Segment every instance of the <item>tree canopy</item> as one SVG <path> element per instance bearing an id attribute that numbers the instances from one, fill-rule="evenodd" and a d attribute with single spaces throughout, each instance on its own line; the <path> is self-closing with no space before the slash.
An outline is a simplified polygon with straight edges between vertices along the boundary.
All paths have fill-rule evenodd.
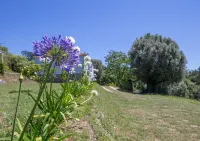
<path id="1" fill-rule="evenodd" d="M 129 61 L 128 56 L 124 53 L 120 51 L 121 52 L 113 51 L 109 51 L 109 53 L 105 58 L 106 65 L 107 65 L 105 69 L 105 74 L 109 79 L 110 77 L 111 82 L 114 82 L 115 84 L 123 89 L 126 89 L 128 80 L 129 80 L 133 77 L 132 76 L 130 73 Z"/>
<path id="2" fill-rule="evenodd" d="M 4 46 L 1 46 L 0 44 L 0 50 L 4 51 L 4 52 L 8 53 L 8 48 Z"/>
<path id="3" fill-rule="evenodd" d="M 33 52 L 31 52 L 24 50 L 26 51 L 22 51 L 21 54 L 26 57 L 27 60 L 29 61 L 33 60 L 34 55 Z"/>
<path id="4" fill-rule="evenodd" d="M 160 35 L 152 35 L 149 33 L 142 37 L 141 37 L 134 42 L 129 52 L 129 56 L 131 61 L 131 65 L 132 69 L 138 78 L 142 81 L 147 84 L 147 88 L 148 92 L 157 92 L 157 86 L 162 83 L 169 83 L 180 82 L 183 78 L 185 73 L 186 59 L 186 58 L 182 51 L 179 50 L 179 47 L 177 43 L 170 38 L 163 37 Z"/>

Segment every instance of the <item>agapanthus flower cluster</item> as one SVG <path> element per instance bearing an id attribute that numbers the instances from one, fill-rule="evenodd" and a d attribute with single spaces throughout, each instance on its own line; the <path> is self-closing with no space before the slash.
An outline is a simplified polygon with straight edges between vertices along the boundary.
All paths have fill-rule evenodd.
<path id="1" fill-rule="evenodd" d="M 92 75 L 94 74 L 93 71 L 93 66 L 91 61 L 91 57 L 89 57 L 88 55 L 84 57 L 84 69 L 85 75 L 87 75 L 88 76 L 90 80 L 92 80 L 94 76 Z"/>
<path id="2" fill-rule="evenodd" d="M 84 71 L 87 73 L 89 71 L 91 64 L 92 66 L 91 57 L 89 57 L 88 55 L 84 57 Z"/>
<path id="3" fill-rule="evenodd" d="M 33 43 L 34 49 L 34 55 L 36 56 L 40 56 L 41 58 L 56 61 L 56 63 L 60 65 L 62 69 L 63 69 L 69 72 L 70 71 L 76 66 L 79 64 L 80 60 L 79 56 L 80 50 L 80 48 L 79 47 L 75 45 L 75 39 L 72 37 L 62 37 L 61 35 L 59 36 L 50 38 L 46 36 L 44 36 L 42 41 L 38 41 Z"/>
<path id="4" fill-rule="evenodd" d="M 98 91 L 94 90 L 92 90 L 91 93 L 92 94 L 96 96 L 100 95 L 99 94 Z"/>

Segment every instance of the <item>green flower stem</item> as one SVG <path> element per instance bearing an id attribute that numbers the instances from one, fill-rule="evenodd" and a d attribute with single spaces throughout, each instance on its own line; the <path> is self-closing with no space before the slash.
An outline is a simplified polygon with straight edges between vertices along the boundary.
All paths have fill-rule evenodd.
<path id="1" fill-rule="evenodd" d="M 93 94 L 91 94 L 91 95 L 88 99 L 81 103 L 81 105 L 82 105 L 88 101 L 93 97 Z"/>
<path id="2" fill-rule="evenodd" d="M 11 140 L 12 141 L 13 141 L 15 128 L 16 116 L 17 116 L 19 101 L 21 92 L 21 88 L 22 80 L 18 80 L 20 81 L 19 90 L 17 101 L 15 112 L 13 123 L 12 133 Z"/>
<path id="3" fill-rule="evenodd" d="M 35 103 L 33 108 L 28 118 L 28 120 L 27 120 L 22 132 L 20 135 L 19 141 L 21 141 L 23 138 L 25 132 L 34 114 L 35 110 L 38 105 L 40 99 L 42 95 L 44 90 L 47 83 L 47 80 L 49 76 L 52 64 L 54 60 L 52 60 L 49 66 L 46 77 L 45 76 L 45 80 L 41 88 L 40 89 L 39 94 L 38 92 L 38 96 Z M 45 66 L 44 70 L 46 68 Z"/>

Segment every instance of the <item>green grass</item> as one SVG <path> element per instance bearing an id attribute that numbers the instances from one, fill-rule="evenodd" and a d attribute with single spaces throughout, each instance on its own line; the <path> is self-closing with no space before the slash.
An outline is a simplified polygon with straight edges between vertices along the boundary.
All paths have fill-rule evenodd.
<path id="1" fill-rule="evenodd" d="M 99 85 L 95 84 L 94 88 L 98 91 L 100 95 L 92 98 L 90 102 L 83 107 L 82 106 L 76 114 L 81 120 L 70 130 L 74 130 L 75 135 L 71 140 L 94 140 L 95 138 L 100 141 L 114 140 L 123 141 L 129 140 L 132 141 L 136 140 L 141 141 L 141 140 L 148 141 L 195 141 L 200 140 L 200 102 L 193 100 L 171 96 L 151 95 L 140 95 L 111 90 L 115 93 L 110 93 L 106 91 Z M 7 117 L 12 118 L 16 102 L 18 87 L 17 82 L 4 85 L 0 85 L 0 116 L 1 120 L 6 118 L 5 114 L 6 112 Z M 23 91 L 20 104 L 18 117 L 21 119 L 27 114 L 28 110 L 32 107 L 33 103 L 31 99 L 24 93 L 28 90 L 36 94 L 38 88 L 36 84 L 37 83 L 30 82 L 23 84 Z M 6 135 L 9 122 L 4 120 L 0 124 L 0 136 Z M 60 86 L 56 84 L 56 88 Z"/>
<path id="2" fill-rule="evenodd" d="M 19 83 L 17 82 L 11 82 L 13 83 L 9 83 L 1 85 L 0 86 L 0 137 L 4 137 L 8 135 L 11 130 L 11 123 L 13 119 L 15 106 L 16 106 L 16 102 L 17 100 Z M 36 82 L 26 82 L 22 84 L 22 91 L 19 104 L 18 113 L 17 117 L 21 120 L 19 121 L 24 121 L 25 117 L 26 116 L 28 115 L 33 106 L 33 102 L 31 98 L 27 95 L 27 92 L 29 92 L 33 94 L 33 95 L 37 95 L 38 89 L 39 88 Z M 55 87 L 59 87 L 59 85 L 55 83 Z"/>
<path id="3" fill-rule="evenodd" d="M 100 96 L 96 97 L 90 102 L 91 112 L 88 112 L 88 117 L 85 119 L 88 119 L 93 127 L 94 133 L 97 139 L 102 141 L 107 140 L 120 140 L 118 141 L 130 140 L 161 141 L 191 141 L 200 140 L 200 102 L 193 100 L 177 97 L 170 96 L 152 95 L 138 95 L 116 91 L 112 93 L 107 92 L 98 85 L 95 85 L 95 88 L 100 92 Z"/>

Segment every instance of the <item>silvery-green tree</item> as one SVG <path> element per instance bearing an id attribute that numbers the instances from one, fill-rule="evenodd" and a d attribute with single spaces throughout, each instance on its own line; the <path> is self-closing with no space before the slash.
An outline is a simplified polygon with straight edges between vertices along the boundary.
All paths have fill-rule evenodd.
<path id="1" fill-rule="evenodd" d="M 163 37 L 160 35 L 152 35 L 149 33 L 144 36 L 137 39 L 136 40 L 133 44 L 129 52 L 129 56 L 131 61 L 131 65 L 132 69 L 138 78 L 142 81 L 147 84 L 147 92 L 151 93 L 158 92 L 158 86 L 161 84 L 170 84 L 174 83 L 179 82 L 183 79 L 185 73 L 186 59 L 185 55 L 184 54 L 179 48 L 178 44 L 170 38 Z"/>

